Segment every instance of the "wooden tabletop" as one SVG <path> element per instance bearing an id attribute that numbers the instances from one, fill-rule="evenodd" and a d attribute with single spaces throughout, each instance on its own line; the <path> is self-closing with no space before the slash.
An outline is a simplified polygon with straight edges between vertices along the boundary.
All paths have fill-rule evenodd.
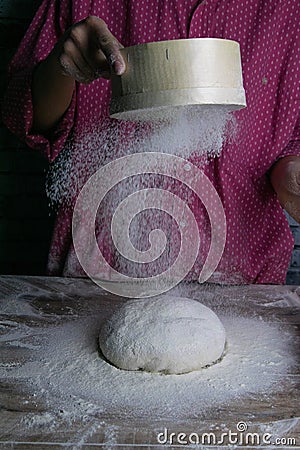
<path id="1" fill-rule="evenodd" d="M 37 367 L 52 370 L 55 363 L 51 354 L 44 355 L 39 367 L 34 360 L 41 336 L 48 336 L 55 342 L 53 334 L 57 330 L 57 355 L 63 347 L 59 339 L 63 330 L 74 328 L 78 334 L 84 324 L 87 334 L 91 332 L 96 317 L 101 321 L 110 315 L 126 299 L 112 295 L 86 279 L 56 278 L 20 276 L 1 276 L 0 281 L 0 302 L 1 306 L 0 337 L 1 350 L 0 373 L 1 385 L 0 448 L 44 449 L 63 448 L 167 448 L 189 448 L 188 441 L 207 433 L 206 445 L 200 448 L 231 448 L 228 444 L 235 444 L 235 448 L 300 448 L 300 412 L 299 399 L 300 377 L 300 286 L 255 285 L 247 286 L 224 286 L 192 283 L 180 285 L 180 295 L 197 299 L 218 311 L 230 310 L 232 314 L 242 315 L 261 322 L 262 327 L 273 324 L 280 325 L 283 338 L 289 334 L 294 361 L 278 386 L 269 393 L 249 392 L 239 398 L 229 399 L 206 411 L 205 415 L 172 419 L 160 415 L 156 416 L 132 417 L 123 411 L 117 412 L 107 406 L 100 408 L 94 398 L 80 398 L 80 402 L 89 402 L 91 412 L 81 416 L 67 410 L 66 404 L 60 407 L 60 399 L 56 397 L 57 411 L 53 414 L 53 403 L 47 392 L 34 389 L 34 380 L 39 374 L 34 372 Z M 72 377 L 72 366 L 65 363 L 66 376 Z M 240 441 L 234 443 L 233 433 L 238 433 Z M 248 444 L 243 440 L 247 431 L 250 440 Z M 79 396 L 74 391 L 73 400 L 79 402 Z M 59 378 L 53 379 L 56 383 L 64 378 L 62 373 Z M 164 435 L 166 428 L 168 433 L 175 433 L 172 437 Z M 182 402 L 178 392 L 178 406 Z M 175 288 L 173 294 L 178 295 L 179 290 Z M 228 435 L 222 440 L 225 431 Z M 232 440 L 228 441 L 229 431 Z M 32 374 L 29 370 L 32 363 Z"/>

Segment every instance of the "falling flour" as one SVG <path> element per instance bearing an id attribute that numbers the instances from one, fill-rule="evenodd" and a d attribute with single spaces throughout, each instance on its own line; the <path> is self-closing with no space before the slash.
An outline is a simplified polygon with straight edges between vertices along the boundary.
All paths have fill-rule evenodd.
<path id="1" fill-rule="evenodd" d="M 223 108 L 214 106 L 197 106 L 175 109 L 166 109 L 163 120 L 152 121 L 151 110 L 148 111 L 148 122 L 127 122 L 116 120 L 102 119 L 102 123 L 98 127 L 94 124 L 86 128 L 75 141 L 71 140 L 51 166 L 48 174 L 47 189 L 49 200 L 52 205 L 70 204 L 74 203 L 74 198 L 90 177 L 102 166 L 122 156 L 135 153 L 148 152 L 166 153 L 188 159 L 194 156 L 199 164 L 205 165 L 209 159 L 219 156 L 224 143 L 234 139 L 237 129 L 234 115 Z M 121 195 L 125 185 L 120 185 L 116 196 Z M 133 178 L 129 183 L 134 185 L 136 181 Z"/>
<path id="2" fill-rule="evenodd" d="M 198 168 L 204 168 L 211 159 L 220 155 L 224 143 L 233 138 L 235 133 L 234 116 L 223 108 L 207 107 L 185 108 L 168 112 L 163 120 L 144 123 L 113 120 L 106 119 L 97 126 L 88 127 L 76 141 L 72 140 L 53 163 L 48 174 L 47 191 L 51 204 L 68 210 L 68 217 L 72 216 L 76 199 L 91 176 L 104 166 L 125 156 L 136 154 L 147 154 L 151 153 L 166 154 L 170 156 L 168 170 L 171 174 L 159 173 L 141 171 L 136 174 L 137 164 L 130 168 L 132 175 L 124 177 L 120 173 L 120 181 L 116 182 L 105 195 L 98 208 L 94 227 L 98 246 L 108 264 L 120 273 L 130 277 L 146 277 L 159 275 L 171 267 L 179 254 L 182 239 L 180 227 L 172 215 L 166 212 L 163 206 L 163 200 L 168 192 L 173 194 L 173 201 L 168 203 L 175 210 L 179 208 L 180 202 L 190 208 L 200 230 L 204 228 L 200 259 L 204 260 L 208 250 L 210 235 L 210 227 L 206 210 L 194 191 L 179 179 L 172 170 L 174 163 L 172 157 L 176 156 L 182 158 L 182 164 L 188 167 L 189 160 Z M 129 239 L 120 239 L 124 244 L 125 251 L 121 252 L 112 238 L 112 222 L 115 212 L 125 199 L 130 199 L 136 193 L 140 194 L 132 202 L 139 205 L 141 212 L 130 219 L 128 233 Z M 140 252 L 146 252 L 150 246 L 149 241 L 150 232 L 156 228 L 164 232 L 166 244 L 157 260 L 134 262 L 126 250 L 132 245 Z M 81 274 L 81 268 L 74 254 L 68 256 L 63 275 L 68 276 L 77 276 Z M 153 189 L 159 189 L 162 194 L 162 200 L 155 199 L 155 207 L 145 207 Z M 93 198 L 100 193 L 95 185 Z M 92 210 L 91 205 L 87 202 L 87 209 Z M 124 215 L 128 214 L 128 208 L 124 208 Z M 191 177 L 191 185 L 197 181 Z M 197 169 L 198 175 L 203 172 Z M 111 178 L 106 175 L 106 180 Z"/>

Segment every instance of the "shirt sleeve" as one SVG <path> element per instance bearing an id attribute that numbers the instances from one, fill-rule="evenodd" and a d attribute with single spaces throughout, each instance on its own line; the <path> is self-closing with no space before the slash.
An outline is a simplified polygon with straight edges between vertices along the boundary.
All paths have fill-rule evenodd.
<path id="1" fill-rule="evenodd" d="M 73 125 L 75 112 L 76 98 L 76 93 L 74 93 L 70 106 L 56 127 L 46 136 L 31 132 L 32 125 L 33 111 L 31 85 L 33 72 L 35 68 L 40 62 L 46 58 L 64 32 L 71 24 L 71 6 L 68 0 L 44 0 L 36 14 L 8 68 L 8 84 L 7 89 L 2 106 L 2 114 L 3 120 L 7 127 L 31 148 L 39 150 L 51 161 L 58 155 L 69 135 Z"/>
<path id="2" fill-rule="evenodd" d="M 287 145 L 280 154 L 278 159 L 288 156 L 300 156 L 300 114 L 299 116 L 294 129 L 291 138 L 288 143 Z"/>

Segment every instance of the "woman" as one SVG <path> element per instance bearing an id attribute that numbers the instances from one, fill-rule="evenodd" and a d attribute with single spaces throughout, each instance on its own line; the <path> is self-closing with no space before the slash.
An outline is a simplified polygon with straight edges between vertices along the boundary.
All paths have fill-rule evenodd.
<path id="1" fill-rule="evenodd" d="M 126 68 L 120 52 L 121 47 L 152 41 L 201 37 L 215 37 L 235 40 L 240 43 L 247 108 L 234 114 L 238 125 L 238 134 L 234 142 L 227 142 L 220 156 L 210 160 L 203 170 L 214 185 L 222 199 L 227 221 L 227 239 L 224 254 L 217 270 L 211 280 L 233 283 L 284 283 L 293 245 L 293 241 L 282 206 L 296 219 L 300 221 L 300 197 L 299 54 L 299 8 L 297 0 L 266 0 L 142 1 L 134 0 L 56 1 L 44 0 L 10 66 L 9 74 L 10 80 L 3 110 L 4 120 L 9 128 L 30 146 L 43 152 L 53 162 L 65 147 L 74 150 L 93 128 L 104 130 L 110 127 L 112 122 L 108 117 L 110 90 L 109 78 L 112 71 L 120 75 Z M 71 240 L 72 206 L 64 204 L 59 207 L 49 258 L 48 271 L 54 275 L 79 276 L 85 275 L 76 258 Z M 200 257 L 189 277 L 197 278 L 202 262 Z M 118 133 L 128 133 L 128 124 L 118 124 Z M 203 233 L 209 236 L 209 223 L 203 224 Z"/>

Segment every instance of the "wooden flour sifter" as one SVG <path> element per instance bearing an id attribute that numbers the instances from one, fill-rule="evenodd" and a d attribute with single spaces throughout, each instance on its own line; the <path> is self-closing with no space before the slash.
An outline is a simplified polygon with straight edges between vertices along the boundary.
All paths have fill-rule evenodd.
<path id="1" fill-rule="evenodd" d="M 246 106 L 245 92 L 243 86 L 242 73 L 239 43 L 231 40 L 211 38 L 197 38 L 147 43 L 128 47 L 121 50 L 127 66 L 125 73 L 120 76 L 113 75 L 112 80 L 112 98 L 110 108 L 110 117 L 126 120 L 140 121 L 162 119 L 176 108 L 198 106 L 216 106 L 225 108 L 229 111 L 240 109 Z"/>

